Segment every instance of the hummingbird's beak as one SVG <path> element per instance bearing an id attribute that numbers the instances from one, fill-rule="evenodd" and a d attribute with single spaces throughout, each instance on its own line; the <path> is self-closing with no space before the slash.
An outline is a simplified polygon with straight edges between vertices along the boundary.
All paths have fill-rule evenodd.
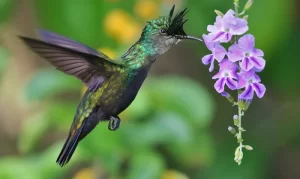
<path id="1" fill-rule="evenodd" d="M 183 35 L 177 35 L 175 36 L 179 39 L 186 39 L 195 40 L 203 42 L 203 40 L 199 38 L 193 36 Z"/>

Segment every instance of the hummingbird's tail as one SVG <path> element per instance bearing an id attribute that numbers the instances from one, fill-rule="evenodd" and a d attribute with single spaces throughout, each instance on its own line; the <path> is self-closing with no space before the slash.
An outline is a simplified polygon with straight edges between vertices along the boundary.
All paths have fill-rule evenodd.
<path id="1" fill-rule="evenodd" d="M 71 131 L 59 155 L 56 161 L 56 163 L 62 167 L 66 164 L 68 163 L 72 156 L 80 140 L 80 138 L 79 138 L 82 132 L 84 124 L 82 124 L 79 129 L 74 132 L 73 134 Z M 85 122 L 84 120 L 83 123 Z"/>

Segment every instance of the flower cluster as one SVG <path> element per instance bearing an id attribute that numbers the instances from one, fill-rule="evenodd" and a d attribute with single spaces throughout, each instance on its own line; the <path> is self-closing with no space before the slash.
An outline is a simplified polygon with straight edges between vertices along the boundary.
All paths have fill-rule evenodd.
<path id="1" fill-rule="evenodd" d="M 265 61 L 263 58 L 264 54 L 262 50 L 255 48 L 255 40 L 253 35 L 247 34 L 234 41 L 234 44 L 229 47 L 228 52 L 220 43 L 228 43 L 235 37 L 245 34 L 248 30 L 248 24 L 246 19 L 236 17 L 234 10 L 230 10 L 224 15 L 217 15 L 215 24 L 207 26 L 207 30 L 211 33 L 207 35 L 203 35 L 203 39 L 207 47 L 212 53 L 204 56 L 202 59 L 203 64 L 210 65 L 209 72 L 213 72 L 215 60 L 219 63 L 219 72 L 212 77 L 217 80 L 214 86 L 218 93 L 223 93 L 226 85 L 231 90 L 244 90 L 238 95 L 239 100 L 252 100 L 255 92 L 260 99 L 264 96 L 266 89 L 264 85 L 260 83 L 260 77 L 255 73 L 263 70 L 265 66 Z"/>
<path id="2" fill-rule="evenodd" d="M 212 78 L 216 80 L 214 87 L 218 93 L 227 98 L 233 105 L 238 107 L 238 113 L 233 116 L 233 120 L 236 127 L 228 127 L 229 132 L 233 134 L 237 139 L 239 146 L 236 148 L 234 160 L 240 165 L 244 154 L 243 153 L 242 149 L 253 150 L 251 146 L 243 144 L 242 132 L 246 131 L 242 128 L 241 123 L 242 117 L 252 101 L 255 93 L 260 99 L 265 95 L 266 87 L 261 82 L 260 78 L 256 73 L 261 72 L 265 67 L 266 63 L 263 58 L 264 54 L 262 50 L 255 48 L 255 39 L 253 35 L 249 34 L 245 34 L 248 30 L 247 16 L 240 18 L 239 16 L 244 14 L 251 6 L 254 0 L 248 0 L 242 12 L 238 14 L 239 0 L 234 0 L 235 11 L 229 9 L 225 15 L 218 11 L 215 12 L 217 13 L 216 22 L 212 25 L 208 25 L 207 29 L 210 33 L 202 35 L 206 46 L 211 52 L 210 54 L 204 56 L 202 59 L 203 64 L 209 65 L 209 72 L 214 72 L 215 61 L 217 61 L 219 68 L 217 73 Z M 228 90 L 237 91 L 237 102 L 228 92 Z M 222 43 L 231 43 L 227 51 L 222 45 Z"/>

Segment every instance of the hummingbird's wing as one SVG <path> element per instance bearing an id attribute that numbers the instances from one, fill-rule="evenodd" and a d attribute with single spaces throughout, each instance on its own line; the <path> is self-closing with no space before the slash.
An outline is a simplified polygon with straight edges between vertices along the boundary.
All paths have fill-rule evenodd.
<path id="1" fill-rule="evenodd" d="M 100 53 L 96 50 L 89 47 L 85 45 L 70 39 L 62 36 L 55 33 L 39 29 L 37 31 L 43 41 L 48 43 L 53 44 L 70 49 L 80 52 L 93 55 L 96 56 L 98 56 L 107 60 L 109 60 L 111 59 L 104 54 Z"/>
<path id="2" fill-rule="evenodd" d="M 57 67 L 58 70 L 62 71 L 67 74 L 72 75 L 78 78 L 82 81 L 88 86 L 95 84 L 95 80 L 102 81 L 107 75 L 111 73 L 116 69 L 117 69 L 123 66 L 113 61 L 103 53 L 98 53 L 97 51 L 77 42 L 61 36 L 50 32 L 42 31 L 41 34 L 43 41 L 33 39 L 25 37 L 20 37 L 30 48 L 48 61 L 53 65 Z"/>

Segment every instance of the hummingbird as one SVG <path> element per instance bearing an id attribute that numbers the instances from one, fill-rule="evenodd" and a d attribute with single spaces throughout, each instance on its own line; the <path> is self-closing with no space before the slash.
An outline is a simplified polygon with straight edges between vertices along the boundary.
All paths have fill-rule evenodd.
<path id="1" fill-rule="evenodd" d="M 42 30 L 38 30 L 41 40 L 34 39 L 20 36 L 21 39 L 35 52 L 41 57 L 45 59 L 53 65 L 59 70 L 69 75 L 75 76 L 88 87 L 78 106 L 67 138 L 57 159 L 56 163 L 62 167 L 69 162 L 79 142 L 84 138 L 96 127 L 99 122 L 108 121 L 108 129 L 114 131 L 118 129 L 121 121 L 118 115 L 128 107 L 135 98 L 140 88 L 147 76 L 149 69 L 159 56 L 163 54 L 184 39 L 188 39 L 202 41 L 202 39 L 192 36 L 188 36 L 182 28 L 187 21 L 184 17 L 187 12 L 187 8 L 179 12 L 173 17 L 175 6 L 174 4 L 168 15 L 147 22 L 138 41 L 133 45 L 129 49 L 126 53 L 114 60 L 110 59 L 107 55 L 78 42 L 54 33 Z"/>

